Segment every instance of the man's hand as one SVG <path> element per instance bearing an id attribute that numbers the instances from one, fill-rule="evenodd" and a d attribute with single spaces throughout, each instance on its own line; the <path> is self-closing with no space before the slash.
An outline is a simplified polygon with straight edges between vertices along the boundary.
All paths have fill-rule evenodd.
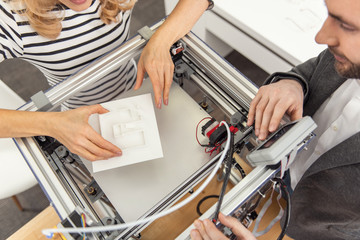
<path id="1" fill-rule="evenodd" d="M 121 149 L 106 140 L 91 127 L 88 122 L 89 116 L 96 113 L 101 114 L 109 112 L 100 105 L 94 105 L 92 106 L 80 107 L 80 108 L 63 112 L 55 113 L 52 115 L 51 120 L 53 126 L 50 126 L 50 133 L 49 135 L 55 138 L 67 147 L 71 152 L 79 155 L 90 161 L 101 160 L 110 158 L 122 155 Z"/>
<path id="2" fill-rule="evenodd" d="M 156 37 L 150 39 L 150 40 L 143 50 L 138 63 L 138 67 L 136 83 L 134 88 L 135 90 L 139 89 L 142 84 L 146 72 L 147 72 L 151 81 L 152 82 L 156 107 L 160 109 L 162 105 L 162 95 L 163 97 L 163 101 L 165 105 L 168 105 L 170 88 L 172 83 L 174 67 L 170 54 L 170 47 L 160 41 L 157 41 Z"/>
<path id="3" fill-rule="evenodd" d="M 259 90 L 255 97 L 251 102 L 248 117 L 247 125 L 250 126 L 255 122 L 255 134 L 260 140 L 264 140 L 267 136 L 269 132 L 273 132 L 277 129 L 284 114 L 287 113 L 293 121 L 302 117 L 303 109 L 303 99 L 304 97 L 302 87 L 296 80 L 281 80 L 275 83 L 263 86 Z"/>
<path id="4" fill-rule="evenodd" d="M 192 230 L 190 234 L 192 240 L 227 240 L 228 238 L 220 231 L 216 227 L 208 218 L 203 221 L 199 220 L 195 220 L 194 225 L 197 228 Z M 241 222 L 234 218 L 229 216 L 226 216 L 221 213 L 220 212 L 219 217 L 220 222 L 225 226 L 231 229 L 232 232 L 236 235 L 238 240 L 257 240 L 248 229 L 243 226 Z"/>

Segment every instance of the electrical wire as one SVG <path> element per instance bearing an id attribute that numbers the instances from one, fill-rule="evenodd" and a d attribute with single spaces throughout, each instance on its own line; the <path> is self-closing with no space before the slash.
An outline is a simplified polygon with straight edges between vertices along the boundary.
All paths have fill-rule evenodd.
<path id="1" fill-rule="evenodd" d="M 195 136 L 197 141 L 200 146 L 205 147 L 209 147 L 209 145 L 207 145 L 201 144 L 199 140 L 198 139 L 198 133 L 197 135 L 198 131 L 198 128 L 201 122 L 207 119 L 213 119 L 210 117 L 205 117 L 201 120 L 200 120 L 196 127 L 196 131 Z"/>
<path id="2" fill-rule="evenodd" d="M 234 166 L 239 172 L 242 178 L 242 179 L 246 177 L 246 174 L 244 170 L 241 166 L 240 164 L 236 163 Z"/>
<path id="3" fill-rule="evenodd" d="M 86 226 L 86 219 L 85 214 L 82 213 L 81 216 L 81 224 L 84 229 Z M 84 232 L 83 234 L 83 240 L 87 239 L 86 238 L 86 234 Z"/>
<path id="4" fill-rule="evenodd" d="M 225 169 L 225 174 L 224 181 L 222 186 L 217 204 L 215 211 L 214 217 L 212 221 L 215 223 L 218 221 L 218 217 L 222 203 L 223 199 L 225 195 L 226 188 L 228 183 L 231 171 L 231 167 L 233 162 L 234 146 L 234 134 L 232 133 L 230 133 L 230 137 L 228 134 L 228 138 L 230 138 L 230 148 L 228 153 L 227 154 L 227 158 L 224 165 Z"/>
<path id="5" fill-rule="evenodd" d="M 169 214 L 179 209 L 187 204 L 200 194 L 210 182 L 216 174 L 222 163 L 227 154 L 227 153 L 230 148 L 230 144 L 231 134 L 230 129 L 226 122 L 222 121 L 218 126 L 225 125 L 227 132 L 227 140 L 224 149 L 222 153 L 215 156 L 214 159 L 220 158 L 220 159 L 215 166 L 213 170 L 209 175 L 201 186 L 189 197 L 183 201 L 172 207 L 159 213 L 136 221 L 107 226 L 98 226 L 83 228 L 76 227 L 72 228 L 43 229 L 42 232 L 45 236 L 49 237 L 53 235 L 53 233 L 68 233 L 81 232 L 85 233 L 102 232 L 119 230 L 150 222 Z"/>
<path id="6" fill-rule="evenodd" d="M 278 183 L 279 183 L 281 189 L 285 194 L 284 198 L 285 198 L 287 205 L 287 209 L 286 213 L 285 222 L 281 232 L 277 240 L 282 240 L 285 235 L 285 233 L 288 227 L 290 220 L 290 212 L 291 208 L 290 195 L 288 191 L 287 187 L 283 180 L 280 178 L 274 178 L 273 180 Z"/>
<path id="7" fill-rule="evenodd" d="M 217 146 L 210 148 L 205 148 L 205 153 L 211 153 L 209 155 L 211 156 L 215 151 L 220 150 L 220 145 L 217 145 Z"/>
<path id="8" fill-rule="evenodd" d="M 200 217 L 203 213 L 200 211 L 200 207 L 202 203 L 208 199 L 213 198 L 219 198 L 219 195 L 210 195 L 206 196 L 199 201 L 196 208 L 198 214 Z"/>

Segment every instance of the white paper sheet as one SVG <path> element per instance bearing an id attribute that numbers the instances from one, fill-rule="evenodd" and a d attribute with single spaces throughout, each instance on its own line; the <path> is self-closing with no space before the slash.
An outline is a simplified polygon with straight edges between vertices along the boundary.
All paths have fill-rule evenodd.
<path id="1" fill-rule="evenodd" d="M 141 95 L 113 101 L 101 104 L 102 106 L 110 111 L 109 113 L 98 115 L 100 130 L 101 128 L 101 135 L 107 140 L 122 149 L 122 156 L 113 158 L 103 161 L 96 161 L 92 162 L 92 168 L 93 172 L 97 172 L 138 163 L 163 157 L 163 153 L 155 114 L 151 94 L 144 94 Z"/>

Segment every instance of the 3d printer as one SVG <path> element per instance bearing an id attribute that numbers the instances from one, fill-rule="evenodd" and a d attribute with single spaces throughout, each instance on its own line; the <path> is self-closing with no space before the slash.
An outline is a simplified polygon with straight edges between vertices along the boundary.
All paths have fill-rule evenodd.
<path id="1" fill-rule="evenodd" d="M 229 136 L 223 126 L 218 125 L 217 121 L 224 120 L 231 126 L 231 151 L 243 157 L 252 167 L 252 171 L 245 177 L 241 170 L 241 166 L 233 159 L 233 155 L 224 153 L 225 161 L 221 170 L 224 180 L 230 180 L 235 186 L 226 194 L 222 193 L 221 204 L 215 205 L 203 214 L 200 218 L 216 218 L 216 212 L 220 210 L 224 213 L 236 217 L 246 225 L 253 216 L 253 211 L 259 201 L 259 195 L 265 194 L 282 171 L 282 159 L 288 159 L 290 154 L 299 150 L 311 139 L 315 125 L 309 117 L 296 123 L 286 124 L 264 142 L 259 142 L 254 135 L 252 127 L 246 126 L 247 113 L 251 101 L 258 89 L 255 85 L 193 34 L 189 33 L 171 48 L 171 52 L 175 66 L 174 79 L 170 94 L 171 101 L 168 107 L 155 111 L 165 157 L 153 161 L 94 173 L 88 161 L 80 158 L 70 152 L 59 142 L 46 136 L 14 139 L 48 198 L 62 220 L 58 227 L 63 228 L 102 226 L 113 226 L 153 216 L 167 209 L 206 178 L 218 163 L 218 158 L 204 151 L 204 147 L 209 147 L 220 155 Z M 61 83 L 39 95 L 19 109 L 30 111 L 52 111 L 59 107 L 61 103 L 83 88 L 90 85 L 125 62 L 137 58 L 151 34 L 161 22 L 149 28 L 140 29 L 139 34 Z M 78 231 L 62 234 L 68 239 L 81 239 L 85 236 L 89 239 L 137 239 L 150 222 L 146 221 L 139 224 L 112 231 L 100 231 L 89 233 Z M 121 98 L 153 91 L 149 80 L 144 82 L 140 90 L 127 92 Z M 201 140 L 206 146 L 198 143 L 196 128 L 203 119 L 210 119 L 203 122 Z M 189 239 L 190 227 L 182 230 L 177 239 Z"/>

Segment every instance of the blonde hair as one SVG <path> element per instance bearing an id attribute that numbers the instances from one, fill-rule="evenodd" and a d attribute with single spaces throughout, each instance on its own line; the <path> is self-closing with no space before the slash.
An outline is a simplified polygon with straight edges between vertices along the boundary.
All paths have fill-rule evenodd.
<path id="1" fill-rule="evenodd" d="M 60 33 L 62 29 L 61 21 L 64 19 L 61 15 L 63 8 L 58 0 L 13 0 L 12 2 L 21 3 L 22 10 L 17 11 L 21 14 L 27 17 L 30 24 L 35 30 L 38 34 L 51 39 L 55 39 Z M 120 12 L 130 10 L 135 4 L 136 0 L 99 0 L 101 5 L 101 11 L 100 18 L 105 24 L 109 24 L 113 22 L 118 22 L 119 20 L 117 17 Z M 53 11 L 58 10 L 60 11 Z"/>

